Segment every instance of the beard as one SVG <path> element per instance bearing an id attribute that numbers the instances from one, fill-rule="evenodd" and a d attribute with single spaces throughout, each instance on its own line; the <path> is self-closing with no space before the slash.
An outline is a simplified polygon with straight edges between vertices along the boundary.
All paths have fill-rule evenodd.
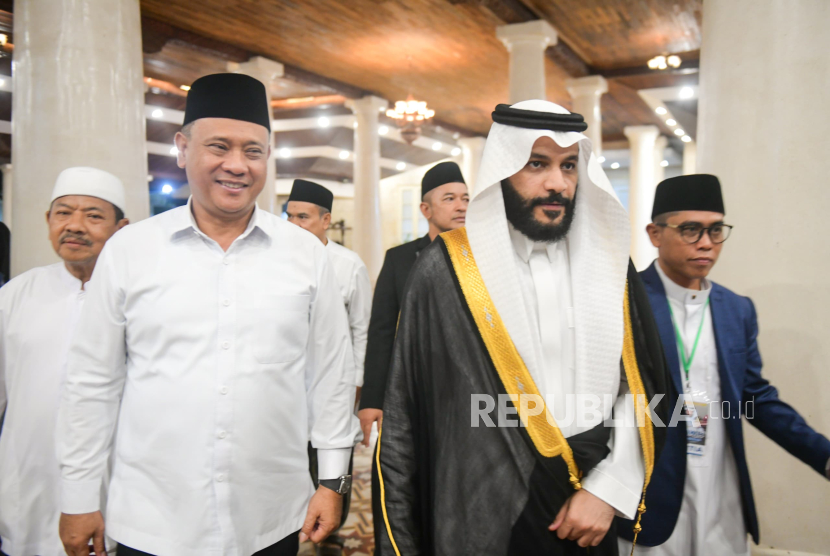
<path id="1" fill-rule="evenodd" d="M 552 243 L 565 238 L 569 231 L 575 214 L 576 192 L 573 198 L 568 198 L 559 193 L 552 192 L 546 197 L 524 198 L 514 187 L 508 178 L 501 181 L 506 215 L 508 220 L 514 228 L 533 241 Z M 558 217 L 560 212 L 565 212 L 562 221 L 556 224 L 539 222 L 533 214 L 535 207 L 550 203 L 558 203 L 564 206 L 562 210 L 551 211 L 545 210 L 545 214 L 552 220 Z"/>

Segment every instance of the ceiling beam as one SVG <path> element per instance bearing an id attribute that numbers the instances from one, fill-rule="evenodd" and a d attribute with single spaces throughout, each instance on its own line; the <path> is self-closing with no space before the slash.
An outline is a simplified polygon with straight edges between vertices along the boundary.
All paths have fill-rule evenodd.
<path id="1" fill-rule="evenodd" d="M 636 66 L 610 69 L 604 70 L 597 70 L 598 74 L 608 79 L 648 75 L 685 75 L 699 73 L 699 60 L 682 61 L 681 67 L 664 70 L 652 70 L 645 64 L 641 64 Z"/>

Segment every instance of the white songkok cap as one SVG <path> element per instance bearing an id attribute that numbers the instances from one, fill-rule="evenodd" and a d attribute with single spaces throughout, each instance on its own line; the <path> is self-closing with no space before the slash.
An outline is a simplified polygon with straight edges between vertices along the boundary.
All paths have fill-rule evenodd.
<path id="1" fill-rule="evenodd" d="M 62 171 L 58 177 L 54 187 L 50 203 L 61 197 L 72 195 L 79 195 L 96 197 L 109 202 L 125 213 L 125 191 L 122 181 L 114 175 L 102 170 L 90 167 L 72 167 Z"/>

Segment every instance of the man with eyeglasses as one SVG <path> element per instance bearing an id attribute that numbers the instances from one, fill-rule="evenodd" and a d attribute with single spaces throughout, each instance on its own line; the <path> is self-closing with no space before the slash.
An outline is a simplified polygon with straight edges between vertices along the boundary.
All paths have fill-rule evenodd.
<path id="1" fill-rule="evenodd" d="M 747 533 L 758 543 L 759 531 L 747 466 L 742 429 L 742 416 L 780 446 L 826 477 L 830 478 L 830 440 L 812 429 L 795 409 L 779 399 L 777 391 L 762 375 L 756 311 L 752 301 L 706 279 L 733 227 L 724 222 L 725 211 L 718 177 L 702 174 L 670 178 L 657 185 L 651 223 L 646 227 L 659 258 L 642 273 L 672 378 L 671 398 L 672 416 L 668 424 L 666 444 L 656 464 L 645 501 L 646 509 L 634 554 L 656 556 L 750 555 Z M 620 553 L 631 553 L 631 526 L 619 523 Z"/>

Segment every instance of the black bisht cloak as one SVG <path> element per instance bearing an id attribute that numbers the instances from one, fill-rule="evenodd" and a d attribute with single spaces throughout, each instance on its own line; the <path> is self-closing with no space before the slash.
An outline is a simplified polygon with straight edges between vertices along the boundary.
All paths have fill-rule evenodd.
<path id="1" fill-rule="evenodd" d="M 572 541 L 561 541 L 548 529 L 564 502 L 575 492 L 564 457 L 544 457 L 537 449 L 526 427 L 471 427 L 472 394 L 498 395 L 507 393 L 466 301 L 443 236 L 423 250 L 409 278 L 402 309 L 385 400 L 383 426 L 375 456 L 380 473 L 381 515 L 375 515 L 376 536 L 381 540 L 377 551 L 385 556 L 576 555 L 616 555 L 618 551 L 614 524 L 599 547 L 584 549 Z M 627 293 L 634 352 L 647 399 L 667 391 L 668 377 L 661 344 L 644 287 L 633 265 L 629 264 Z M 601 425 L 567 439 L 580 472 L 586 473 L 609 454 L 607 444 L 611 429 Z M 663 444 L 666 430 L 652 426 L 654 458 Z M 656 407 L 656 415 L 665 423 L 669 409 L 664 398 Z"/>

